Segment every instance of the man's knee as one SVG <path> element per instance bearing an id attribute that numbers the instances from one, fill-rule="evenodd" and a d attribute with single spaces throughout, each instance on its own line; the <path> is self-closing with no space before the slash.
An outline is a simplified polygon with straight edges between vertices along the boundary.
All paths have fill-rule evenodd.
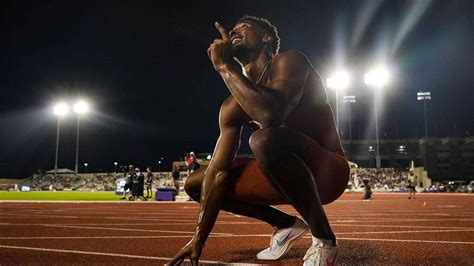
<path id="1" fill-rule="evenodd" d="M 198 201 L 197 199 L 199 198 L 198 187 L 196 184 L 196 182 L 191 182 L 193 181 L 188 179 L 185 183 L 184 185 L 184 189 L 185 191 L 194 201 Z"/>
<path id="2" fill-rule="evenodd" d="M 187 194 L 195 201 L 199 202 L 200 200 L 200 192 L 204 175 L 204 169 L 199 169 L 191 174 L 187 179 L 184 185 L 184 189 Z"/>
<path id="3" fill-rule="evenodd" d="M 275 152 L 275 149 L 280 141 L 279 134 L 280 136 L 279 128 L 266 128 L 259 130 L 255 131 L 251 136 L 249 140 L 249 144 L 253 152 L 257 154 L 262 154 L 271 153 Z"/>

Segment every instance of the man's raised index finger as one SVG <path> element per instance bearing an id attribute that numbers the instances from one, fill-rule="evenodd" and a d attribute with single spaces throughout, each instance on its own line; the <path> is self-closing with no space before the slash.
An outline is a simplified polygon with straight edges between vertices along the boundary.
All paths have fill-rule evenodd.
<path id="1" fill-rule="evenodd" d="M 215 22 L 215 26 L 220 33 L 221 33 L 222 37 L 223 40 L 227 41 L 231 40 L 230 39 L 229 35 L 227 31 L 219 22 Z"/>

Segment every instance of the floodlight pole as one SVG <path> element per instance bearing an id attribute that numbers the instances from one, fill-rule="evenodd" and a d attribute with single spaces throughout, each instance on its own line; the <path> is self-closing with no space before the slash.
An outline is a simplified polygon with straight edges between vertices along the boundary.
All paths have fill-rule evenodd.
<path id="1" fill-rule="evenodd" d="M 343 96 L 343 103 L 347 103 L 349 106 L 349 110 L 348 108 L 349 114 L 349 133 L 350 147 L 351 153 L 352 151 L 352 109 L 351 105 L 356 102 L 356 99 L 354 95 L 345 95 L 347 96 Z"/>
<path id="2" fill-rule="evenodd" d="M 58 151 L 59 143 L 60 125 L 60 121 L 61 117 L 58 115 L 57 132 L 56 144 L 55 161 L 54 176 L 56 179 L 58 167 Z"/>
<path id="3" fill-rule="evenodd" d="M 336 93 L 336 127 L 338 134 L 340 134 L 339 125 L 339 98 L 338 100 L 339 96 L 339 88 L 337 88 L 335 89 Z"/>
<path id="4" fill-rule="evenodd" d="M 75 169 L 75 174 L 78 175 L 78 165 L 79 147 L 79 133 L 80 119 L 80 115 L 78 112 L 77 117 L 77 126 L 76 143 L 76 152 Z"/>
<path id="5" fill-rule="evenodd" d="M 425 138 L 428 138 L 428 130 L 427 111 L 427 103 L 425 103 L 429 100 L 431 100 L 431 92 L 426 92 L 421 91 L 417 92 L 417 100 L 419 101 L 423 101 L 424 109 L 424 118 L 425 134 Z"/>
<path id="6" fill-rule="evenodd" d="M 375 124 L 376 144 L 376 168 L 379 169 L 381 168 L 381 159 L 379 151 L 379 131 L 378 120 L 378 116 L 377 95 L 379 90 L 382 90 L 382 86 L 377 86 L 379 87 L 375 88 L 374 95 L 374 108 Z"/>
<path id="7" fill-rule="evenodd" d="M 428 132 L 427 117 L 427 106 L 426 101 L 428 100 L 425 100 L 427 99 L 423 100 L 424 104 L 424 116 L 425 132 L 425 138 L 428 138 Z"/>
<path id="8" fill-rule="evenodd" d="M 351 103 L 349 103 L 349 134 L 351 149 L 352 147 L 352 116 Z"/>

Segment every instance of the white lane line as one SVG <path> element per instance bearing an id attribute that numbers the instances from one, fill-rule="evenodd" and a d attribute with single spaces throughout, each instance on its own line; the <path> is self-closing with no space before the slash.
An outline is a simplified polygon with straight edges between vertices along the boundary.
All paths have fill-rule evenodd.
<path id="1" fill-rule="evenodd" d="M 168 226 L 179 225 L 177 226 L 186 225 L 194 225 L 197 223 L 178 223 L 180 224 L 172 223 L 112 223 L 78 223 L 62 224 L 34 223 L 23 223 L 19 224 L 5 223 L 0 223 L 0 226 L 65 226 L 106 226 L 121 225 L 119 226 L 127 225 L 150 226 Z M 356 224 L 334 223 L 330 226 L 337 227 L 372 227 L 395 228 L 408 228 L 435 229 L 470 230 L 474 230 L 474 227 L 466 227 L 444 226 L 427 226 L 405 225 L 385 225 L 363 224 Z M 262 222 L 219 222 L 219 221 L 215 224 L 224 225 L 267 225 Z"/>
<path id="2" fill-rule="evenodd" d="M 123 231 L 142 232 L 146 232 L 167 233 L 188 234 L 193 234 L 196 232 L 194 231 L 182 231 L 162 230 L 152 230 L 146 229 L 126 228 L 116 228 L 102 227 L 82 226 L 57 225 L 49 224 L 51 225 L 44 225 L 42 226 L 49 227 L 66 228 L 87 229 L 102 230 Z M 227 233 L 212 233 L 210 234 L 219 235 L 230 235 Z"/>
<path id="3" fill-rule="evenodd" d="M 0 214 L 0 217 L 3 218 L 84 218 L 70 215 L 47 215 L 29 214 Z M 97 217 L 85 217 L 88 218 L 96 218 L 97 220 Z"/>
<path id="4" fill-rule="evenodd" d="M 341 223 L 343 224 L 334 223 L 330 225 L 336 227 L 373 227 L 394 228 L 420 228 L 424 229 L 428 228 L 433 229 L 462 229 L 473 230 L 474 228 L 474 227 L 464 227 L 444 226 L 425 226 L 405 225 L 385 225 L 361 224 L 349 224 Z"/>
<path id="5" fill-rule="evenodd" d="M 170 236 L 73 236 L 69 237 L 65 236 L 61 236 L 39 237 L 0 237 L 0 240 L 49 240 L 70 239 L 124 239 L 150 239 L 171 238 L 192 238 L 194 234 L 188 234 L 190 235 Z"/>
<path id="6" fill-rule="evenodd" d="M 46 225 L 44 226 L 51 225 L 69 226 L 80 225 L 86 226 L 103 225 L 127 225 L 152 226 L 150 225 L 159 226 L 171 226 L 192 225 L 196 225 L 196 222 L 184 222 L 180 221 L 180 223 L 142 223 L 69 223 L 65 224 L 61 223 L 57 224 L 43 223 L 0 223 L 0 226 L 37 226 Z M 216 224 L 225 225 L 256 225 L 260 224 L 265 225 L 267 224 L 263 222 L 225 222 L 217 221 Z M 346 226 L 362 226 L 360 225 L 354 225 L 350 224 Z"/>
<path id="7" fill-rule="evenodd" d="M 0 203 L 32 203 L 43 204 L 41 203 L 48 204 L 82 204 L 99 203 L 112 205 L 121 204 L 159 204 L 157 205 L 166 204 L 194 204 L 198 205 L 199 204 L 191 201 L 189 202 L 163 201 L 122 201 L 118 199 L 116 200 L 118 201 L 112 200 L 56 200 L 0 200 Z"/>
<path id="8" fill-rule="evenodd" d="M 375 222 L 373 223 L 382 222 L 384 223 L 388 221 L 396 222 L 421 221 L 427 222 L 448 221 L 474 221 L 474 218 L 456 218 L 436 219 L 398 219 L 394 220 L 393 218 L 383 218 L 379 219 L 367 218 L 368 219 L 360 218 L 355 218 L 357 219 L 340 220 L 338 219 L 334 221 L 340 223 L 346 222 L 348 223 L 359 222 L 363 223 L 368 222 Z"/>
<path id="9" fill-rule="evenodd" d="M 51 249 L 47 248 L 38 248 L 32 247 L 16 246 L 0 245 L 0 248 L 11 249 L 29 250 L 36 251 L 50 252 L 67 253 L 79 254 L 88 255 L 96 255 L 101 256 L 118 257 L 131 258 L 151 260 L 161 260 L 168 261 L 172 259 L 168 257 L 162 257 L 144 256 L 138 255 L 122 254 L 112 253 L 94 252 L 74 250 Z M 218 264 L 226 264 L 225 262 L 206 260 L 200 260 L 201 263 Z M 257 264 L 253 264 L 245 263 L 245 265 L 259 265 Z M 233 263 L 231 264 L 239 265 L 239 263 Z"/>
<path id="10" fill-rule="evenodd" d="M 59 218 L 66 219 L 95 219 L 99 218 L 95 216 L 91 217 L 77 216 L 46 215 L 28 215 L 0 214 L 0 218 L 7 219 L 29 219 L 33 218 L 50 219 L 55 219 Z M 169 219 L 164 217 L 148 218 L 129 218 L 109 216 L 107 217 L 99 217 L 100 218 L 104 219 L 117 220 L 144 221 L 153 221 L 160 222 L 158 221 L 168 222 L 172 221 L 179 222 L 195 222 L 196 219 L 195 216 L 190 216 L 189 219 L 183 219 L 178 217 L 177 219 Z M 393 218 L 356 217 L 352 216 L 347 217 L 353 217 L 353 219 L 343 219 L 345 218 L 338 219 L 333 216 L 329 215 L 330 220 L 335 220 L 335 222 L 343 223 L 344 222 L 350 223 L 359 222 L 379 222 L 394 221 Z M 469 218 L 444 218 L 440 219 L 414 218 L 397 218 L 396 222 L 421 221 L 425 221 L 429 222 L 438 221 L 474 221 L 474 216 L 465 216 Z M 226 217 L 219 217 L 220 220 L 225 219 L 240 219 L 237 217 L 228 216 Z M 228 221 L 222 221 L 225 222 L 232 222 L 232 220 Z"/>
<path id="11" fill-rule="evenodd" d="M 389 234 L 408 233 L 433 233 L 452 232 L 474 232 L 474 229 L 449 229 L 445 230 L 413 230 L 393 231 L 383 231 L 375 232 L 371 231 L 367 232 L 348 232 L 334 233 L 337 235 L 346 235 L 365 234 Z"/>
<path id="12" fill-rule="evenodd" d="M 94 236 L 90 237 L 0 237 L 1 240 L 43 240 L 66 239 L 131 239 L 155 239 L 178 238 L 191 238 L 193 235 L 184 235 L 180 236 L 108 236 L 98 237 Z M 474 242 L 458 241 L 427 240 L 411 239 L 402 239 L 364 238 L 342 237 L 338 237 L 337 240 L 362 241 L 391 242 L 398 242 L 421 243 L 451 244 L 461 244 L 474 245 Z M 251 237 L 255 238 L 258 237 L 267 238 L 271 236 L 270 234 L 245 234 L 239 235 L 228 234 L 224 235 L 211 235 L 208 237 L 215 238 L 230 238 L 247 237 Z M 311 234 L 306 234 L 303 238 L 307 239 L 311 238 Z M 0 244 L 0 248 L 2 247 Z"/>
<path id="13" fill-rule="evenodd" d="M 338 240 L 346 240 L 353 241 L 351 240 L 358 241 L 366 241 L 387 242 L 399 242 L 420 243 L 427 243 L 446 244 L 461 244 L 474 245 L 474 242 L 453 241 L 446 241 L 430 240 L 426 240 L 406 239 L 380 239 L 360 238 L 354 238 L 338 237 Z M 309 238 L 311 237 L 305 236 L 305 238 Z"/>
<path id="14" fill-rule="evenodd" d="M 377 215 L 379 214 L 363 214 L 361 213 L 355 215 L 369 219 L 368 218 L 372 219 L 374 217 L 388 217 L 395 216 L 397 217 L 406 216 L 410 217 L 415 216 L 456 216 L 474 217 L 474 214 L 460 214 L 455 212 L 451 213 L 434 213 L 426 212 L 428 213 L 423 213 L 417 212 L 419 213 L 408 213 L 410 214 L 404 213 L 406 214 L 398 213 L 388 214 L 388 213 Z M 338 214 L 329 214 L 326 216 L 331 217 L 352 217 L 356 216 L 353 214 L 346 215 Z"/>

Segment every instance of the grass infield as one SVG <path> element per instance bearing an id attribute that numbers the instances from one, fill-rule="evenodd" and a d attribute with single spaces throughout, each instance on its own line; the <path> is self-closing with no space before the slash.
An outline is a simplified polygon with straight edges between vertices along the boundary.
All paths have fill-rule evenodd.
<path id="1" fill-rule="evenodd" d="M 81 201 L 79 200 L 88 201 L 119 201 L 122 196 L 120 195 L 115 195 L 115 191 L 102 192 L 93 192 L 59 191 L 45 191 L 23 192 L 12 192 L 0 191 L 0 200 L 38 200 L 36 201 L 44 200 L 52 200 L 65 201 L 69 200 L 74 201 Z"/>

